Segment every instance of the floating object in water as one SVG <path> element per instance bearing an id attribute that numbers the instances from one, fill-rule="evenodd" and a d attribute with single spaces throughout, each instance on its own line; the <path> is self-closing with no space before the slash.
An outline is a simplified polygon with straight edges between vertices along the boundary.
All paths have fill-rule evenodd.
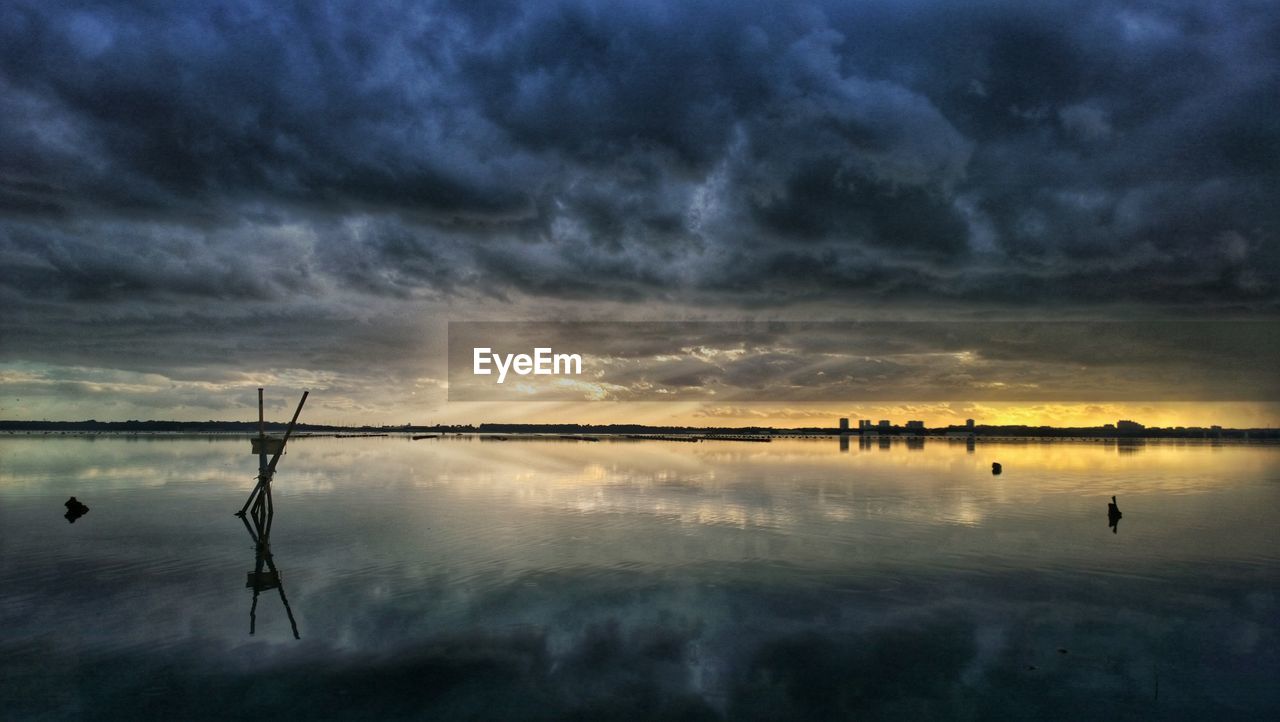
<path id="1" fill-rule="evenodd" d="M 90 510 L 88 506 L 79 501 L 72 495 L 64 505 L 67 509 L 65 516 L 69 523 L 73 523 L 78 519 L 84 515 Z"/>
<path id="2" fill-rule="evenodd" d="M 1123 516 L 1119 509 L 1115 496 L 1113 495 L 1109 504 L 1108 502 L 1108 522 L 1114 533 L 1118 533 L 1118 522 Z"/>
<path id="3" fill-rule="evenodd" d="M 1002 465 L 998 462 L 992 462 L 992 475 L 998 475 L 1002 473 Z"/>
<path id="4" fill-rule="evenodd" d="M 437 438 L 437 435 L 417 435 L 410 437 L 414 440 L 432 439 Z"/>

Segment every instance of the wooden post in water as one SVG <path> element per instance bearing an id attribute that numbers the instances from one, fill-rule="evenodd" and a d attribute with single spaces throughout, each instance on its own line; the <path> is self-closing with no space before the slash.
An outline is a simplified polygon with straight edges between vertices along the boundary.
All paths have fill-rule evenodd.
<path id="1" fill-rule="evenodd" d="M 260 386 L 258 389 L 258 407 L 259 417 L 258 421 L 259 457 L 259 474 L 265 473 L 267 462 L 266 453 L 264 411 L 263 395 L 264 389 Z"/>
<path id="2" fill-rule="evenodd" d="M 237 516 L 243 516 L 253 505 L 255 517 L 272 513 L 270 506 L 270 484 L 279 460 L 294 429 L 301 411 L 309 395 L 309 390 L 304 392 L 292 418 L 288 425 L 284 436 L 269 462 L 266 461 L 264 423 L 262 419 L 261 390 L 259 388 L 260 432 L 259 458 L 260 468 L 257 483 Z"/>
<path id="3" fill-rule="evenodd" d="M 297 408 L 286 430 L 280 446 L 276 451 L 269 464 L 267 471 L 269 475 L 274 473 L 275 469 L 287 443 L 295 427 L 297 420 L 304 405 L 309 395 L 309 391 L 304 391 Z"/>
<path id="4" fill-rule="evenodd" d="M 250 611 L 250 635 L 256 632 L 256 611 L 260 593 L 271 588 L 277 589 L 287 614 L 295 640 L 300 638 L 298 627 L 285 593 L 280 573 L 276 566 L 270 548 L 270 534 L 274 513 L 271 486 L 271 482 L 280 458 L 296 424 L 309 393 L 305 390 L 279 445 L 272 445 L 274 452 L 268 461 L 268 438 L 265 432 L 263 390 L 260 386 L 258 390 L 258 434 L 255 440 L 259 459 L 259 472 L 256 484 L 242 508 L 236 515 L 240 517 L 255 544 L 255 570 L 249 573 L 247 585 L 253 589 L 253 599 Z M 252 526 L 245 514 L 251 509 Z"/>

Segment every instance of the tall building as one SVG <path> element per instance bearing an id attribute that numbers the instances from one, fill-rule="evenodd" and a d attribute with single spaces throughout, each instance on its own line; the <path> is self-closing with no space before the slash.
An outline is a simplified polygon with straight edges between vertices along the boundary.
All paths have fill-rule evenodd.
<path id="1" fill-rule="evenodd" d="M 909 430 L 919 431 L 923 431 L 925 427 L 924 421 L 920 420 L 910 420 L 905 423 L 905 428 Z"/>
<path id="2" fill-rule="evenodd" d="M 891 422 L 888 420 L 879 420 L 877 425 L 880 430 L 887 430 L 891 428 Z"/>
<path id="3" fill-rule="evenodd" d="M 945 432 L 946 437 L 967 438 L 971 443 L 975 435 L 975 423 L 974 419 L 966 419 L 963 430 L 955 430 L 954 428 Z"/>
<path id="4" fill-rule="evenodd" d="M 839 418 L 839 429 L 841 434 L 848 434 L 849 430 L 849 418 Z"/>

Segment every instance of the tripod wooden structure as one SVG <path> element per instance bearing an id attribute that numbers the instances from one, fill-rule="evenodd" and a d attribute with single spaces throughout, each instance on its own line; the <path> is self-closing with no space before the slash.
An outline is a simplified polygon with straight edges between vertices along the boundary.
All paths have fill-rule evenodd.
<path id="1" fill-rule="evenodd" d="M 279 460 L 294 429 L 301 411 L 309 395 L 305 390 L 282 439 L 277 440 L 266 436 L 263 412 L 263 388 L 258 388 L 259 434 L 254 440 L 253 448 L 259 455 L 259 472 L 256 484 L 237 515 L 243 517 L 252 505 L 255 518 L 267 513 L 271 503 L 270 485 Z M 269 452 L 274 452 L 268 462 L 267 456 Z"/>
<path id="2" fill-rule="evenodd" d="M 263 388 L 258 388 L 258 435 L 253 440 L 253 451 L 259 456 L 259 471 L 255 486 L 236 516 L 240 517 L 255 546 L 255 570 L 248 573 L 246 587 L 253 589 L 253 600 L 250 612 L 250 635 L 256 632 L 256 610 L 260 593 L 272 589 L 278 590 L 295 638 L 300 639 L 299 632 L 283 587 L 281 577 L 270 548 L 270 533 L 274 515 L 271 484 L 277 465 L 309 394 L 305 390 L 283 437 L 279 439 L 266 436 L 263 409 Z"/>

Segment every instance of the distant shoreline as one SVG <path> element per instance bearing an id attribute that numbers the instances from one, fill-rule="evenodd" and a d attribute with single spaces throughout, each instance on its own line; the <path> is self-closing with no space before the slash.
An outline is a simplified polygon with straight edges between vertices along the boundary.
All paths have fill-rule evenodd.
<path id="1" fill-rule="evenodd" d="M 773 438 L 838 437 L 875 439 L 898 438 L 915 439 L 926 438 L 951 440 L 1017 438 L 1078 439 L 1118 439 L 1280 440 L 1280 428 L 1256 428 L 1154 427 L 1122 432 L 1108 427 L 1066 427 L 999 425 L 951 426 L 909 430 L 894 426 L 882 432 L 864 434 L 855 428 L 842 435 L 841 429 L 826 427 L 776 428 L 772 427 L 708 427 L 652 426 L 632 424 L 508 424 L 485 423 L 476 425 L 337 426 L 299 423 L 294 432 L 298 437 L 428 434 L 500 435 L 527 436 L 573 434 L 605 437 L 648 436 L 693 436 L 710 439 L 733 436 L 769 437 Z M 11 421 L 0 421 L 0 435 L 57 436 L 137 435 L 160 436 L 240 436 L 257 434 L 257 422 L 223 421 L 190 422 L 180 421 Z M 266 426 L 268 433 L 283 433 L 286 424 L 270 421 Z"/>

